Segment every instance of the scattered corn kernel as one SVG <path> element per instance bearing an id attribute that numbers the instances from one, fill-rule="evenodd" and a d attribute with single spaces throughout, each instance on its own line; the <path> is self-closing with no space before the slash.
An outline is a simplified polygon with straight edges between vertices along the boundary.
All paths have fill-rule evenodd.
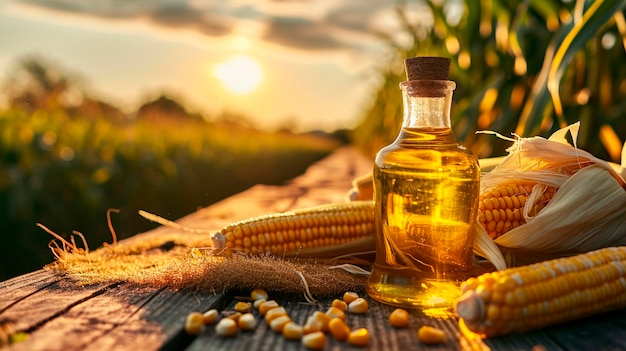
<path id="1" fill-rule="evenodd" d="M 279 307 L 278 303 L 274 300 L 268 300 L 261 304 L 260 304 L 258 309 L 260 314 L 264 316 L 270 309 L 277 308 Z"/>
<path id="2" fill-rule="evenodd" d="M 291 318 L 287 315 L 283 315 L 274 319 L 270 324 L 270 328 L 276 332 L 281 333 L 282 333 L 284 328 L 287 323 L 291 322 Z"/>
<path id="3" fill-rule="evenodd" d="M 224 314 L 224 318 L 231 319 L 235 321 L 236 322 L 238 321 L 242 314 L 241 312 L 233 311 L 225 311 Z"/>
<path id="4" fill-rule="evenodd" d="M 331 318 L 335 318 L 335 317 L 345 320 L 346 318 L 345 312 L 336 307 L 332 307 L 332 306 L 327 310 L 326 315 L 330 316 Z"/>
<path id="5" fill-rule="evenodd" d="M 304 334 L 308 334 L 320 331 L 322 331 L 322 322 L 313 316 L 309 316 L 306 321 L 306 322 L 303 327 L 303 332 Z"/>
<path id="6" fill-rule="evenodd" d="M 252 309 L 252 304 L 253 303 L 249 302 L 240 301 L 235 304 L 234 309 L 235 311 L 243 313 L 247 313 L 251 311 Z"/>
<path id="7" fill-rule="evenodd" d="M 237 334 L 237 323 L 235 320 L 227 318 L 222 318 L 217 324 L 215 328 L 216 334 L 223 337 L 229 337 L 233 336 Z"/>
<path id="8" fill-rule="evenodd" d="M 329 325 L 329 332 L 336 340 L 340 341 L 344 341 L 348 338 L 351 331 L 344 321 L 340 318 L 335 317 L 330 320 Z"/>
<path id="9" fill-rule="evenodd" d="M 255 316 L 251 313 L 244 313 L 239 319 L 237 323 L 240 329 L 248 331 L 250 330 L 254 330 L 256 328 L 257 322 Z"/>
<path id="10" fill-rule="evenodd" d="M 275 319 L 278 317 L 287 315 L 287 310 L 283 307 L 278 307 L 270 310 L 266 312 L 265 316 L 265 320 L 268 325 Z"/>
<path id="11" fill-rule="evenodd" d="M 203 324 L 206 325 L 212 324 L 216 322 L 218 315 L 219 317 L 219 313 L 217 309 L 210 309 L 203 314 Z"/>
<path id="12" fill-rule="evenodd" d="M 253 307 L 257 309 L 259 309 L 260 305 L 266 302 L 268 300 L 264 299 L 258 299 L 260 300 L 255 300 L 253 303 Z"/>
<path id="13" fill-rule="evenodd" d="M 405 310 L 400 308 L 396 308 L 390 315 L 389 318 L 389 322 L 391 326 L 398 328 L 406 327 L 408 325 L 409 319 L 409 313 Z"/>
<path id="14" fill-rule="evenodd" d="M 290 340 L 296 340 L 301 339 L 304 333 L 303 331 L 304 329 L 302 326 L 292 321 L 290 321 L 284 326 L 283 331 L 282 333 L 284 338 Z"/>
<path id="15" fill-rule="evenodd" d="M 186 319 L 185 326 L 185 330 L 187 334 L 192 335 L 199 335 L 202 331 L 204 325 L 203 321 L 203 317 L 202 313 L 197 312 L 193 312 L 188 314 Z"/>
<path id="16" fill-rule="evenodd" d="M 320 311 L 316 311 L 312 314 L 312 318 L 313 318 L 321 323 L 321 330 L 325 332 L 328 332 L 328 325 L 330 321 L 332 318 L 328 315 Z"/>
<path id="17" fill-rule="evenodd" d="M 347 304 L 351 304 L 350 303 L 360 297 L 359 296 L 356 292 L 345 292 L 343 296 L 343 302 L 344 300 Z"/>
<path id="18" fill-rule="evenodd" d="M 368 303 L 364 298 L 357 298 L 348 304 L 348 311 L 351 313 L 359 314 L 363 314 L 367 313 L 369 308 Z"/>
<path id="19" fill-rule="evenodd" d="M 324 348 L 326 344 L 326 337 L 324 333 L 320 331 L 319 331 L 303 335 L 301 341 L 302 339 L 302 345 L 306 347 L 306 348 L 319 350 Z"/>
<path id="20" fill-rule="evenodd" d="M 367 346 L 369 343 L 370 339 L 370 335 L 367 329 L 365 328 L 361 328 L 354 330 L 349 334 L 348 339 L 348 343 L 354 346 L 358 346 L 360 347 Z"/>
<path id="21" fill-rule="evenodd" d="M 268 293 L 263 289 L 254 289 L 251 293 L 250 297 L 255 301 L 260 300 L 267 300 L 269 297 Z"/>
<path id="22" fill-rule="evenodd" d="M 331 307 L 334 307 L 339 309 L 344 312 L 347 311 L 347 302 L 343 300 L 338 299 L 334 299 L 331 304 Z"/>
<path id="23" fill-rule="evenodd" d="M 445 332 L 441 329 L 429 326 L 423 326 L 419 328 L 417 334 L 418 340 L 425 344 L 430 344 L 428 345 L 434 344 L 445 343 Z"/>

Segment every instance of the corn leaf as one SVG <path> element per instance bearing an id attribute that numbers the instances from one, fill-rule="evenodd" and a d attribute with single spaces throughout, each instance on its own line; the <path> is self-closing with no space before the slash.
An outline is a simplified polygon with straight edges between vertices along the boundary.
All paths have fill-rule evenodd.
<path id="1" fill-rule="evenodd" d="M 548 109 L 552 101 L 561 127 L 566 124 L 562 117 L 562 108 L 558 90 L 563 73 L 576 52 L 585 46 L 588 40 L 597 34 L 598 30 L 608 22 L 615 14 L 626 6 L 624 0 L 606 0 L 590 1 L 578 0 L 583 2 L 583 14 L 580 19 L 571 21 L 560 28 L 547 50 L 544 59 L 544 64 L 536 82 L 531 92 L 531 97 L 526 103 L 519 120 L 516 132 L 521 135 L 533 135 L 541 133 L 540 127 L 549 114 Z"/>

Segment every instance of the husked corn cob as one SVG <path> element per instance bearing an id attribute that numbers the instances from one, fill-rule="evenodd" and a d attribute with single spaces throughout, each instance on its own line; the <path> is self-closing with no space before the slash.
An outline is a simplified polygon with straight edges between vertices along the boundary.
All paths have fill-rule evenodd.
<path id="1" fill-rule="evenodd" d="M 478 221 L 485 229 L 491 238 L 495 239 L 508 231 L 525 223 L 526 221 L 523 214 L 525 205 L 534 184 L 529 182 L 524 182 L 516 183 L 512 182 L 497 186 L 479 195 L 479 202 Z M 534 216 L 545 207 L 554 195 L 557 189 L 556 187 L 547 187 L 541 196 L 531 208 L 528 214 Z"/>
<path id="2" fill-rule="evenodd" d="M 351 247 L 347 252 L 359 252 L 358 247 L 363 247 L 362 251 L 372 250 L 374 246 L 374 214 L 372 201 L 356 201 L 351 203 L 325 205 L 289 212 L 260 216 L 237 222 L 225 227 L 213 236 L 213 244 L 215 248 L 225 249 L 226 253 L 233 252 L 242 252 L 246 254 L 259 254 L 270 253 L 286 257 L 293 256 L 305 257 L 309 256 L 322 257 L 332 257 L 346 252 L 346 246 Z"/>
<path id="3" fill-rule="evenodd" d="M 461 285 L 463 294 L 456 303 L 456 312 L 470 330 L 488 336 L 524 331 L 580 318 L 610 310 L 626 307 L 626 247 L 611 247 L 565 258 L 561 258 L 485 274 L 478 277 L 469 279 Z"/>

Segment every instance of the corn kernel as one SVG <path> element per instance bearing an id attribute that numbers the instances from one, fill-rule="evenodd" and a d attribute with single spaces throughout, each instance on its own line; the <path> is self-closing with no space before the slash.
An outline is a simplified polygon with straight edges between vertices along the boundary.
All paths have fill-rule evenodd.
<path id="1" fill-rule="evenodd" d="M 265 320 L 268 325 L 275 319 L 278 317 L 282 316 L 287 315 L 287 310 L 283 307 L 279 307 L 269 310 L 265 315 Z"/>
<path id="2" fill-rule="evenodd" d="M 307 348 L 310 349 L 320 350 L 324 348 L 326 344 L 326 337 L 324 333 L 319 331 L 309 334 L 303 335 L 301 341 L 302 339 L 302 345 Z"/>
<path id="3" fill-rule="evenodd" d="M 329 325 L 329 331 L 334 338 L 339 341 L 343 341 L 347 339 L 350 333 L 350 329 L 342 319 L 335 317 L 330 320 Z"/>
<path id="4" fill-rule="evenodd" d="M 268 293 L 263 289 L 254 289 L 251 293 L 250 297 L 255 301 L 260 300 L 262 299 L 267 300 L 269 297 Z"/>
<path id="5" fill-rule="evenodd" d="M 250 331 L 248 330 L 253 330 L 256 328 L 257 322 L 255 316 L 251 313 L 244 313 L 239 319 L 237 323 L 240 329 L 243 330 Z"/>
<path id="6" fill-rule="evenodd" d="M 321 323 L 321 330 L 325 332 L 328 332 L 328 325 L 330 321 L 332 318 L 328 315 L 324 313 L 319 311 L 315 311 L 312 316 L 315 319 Z"/>
<path id="7" fill-rule="evenodd" d="M 399 308 L 397 308 L 390 314 L 389 318 L 389 322 L 391 326 L 398 328 L 406 327 L 408 324 L 409 318 L 409 314 L 406 310 Z"/>
<path id="8" fill-rule="evenodd" d="M 270 328 L 276 332 L 281 333 L 282 333 L 284 328 L 287 323 L 291 322 L 291 318 L 287 315 L 282 315 L 272 320 L 270 324 Z"/>
<path id="9" fill-rule="evenodd" d="M 216 322 L 218 315 L 219 317 L 219 313 L 217 309 L 211 309 L 203 313 L 203 324 L 206 325 L 212 324 Z"/>
<path id="10" fill-rule="evenodd" d="M 234 319 L 225 318 L 220 320 L 217 324 L 215 328 L 217 336 L 218 335 L 224 337 L 229 337 L 233 336 L 237 334 L 237 323 Z"/>
<path id="11" fill-rule="evenodd" d="M 235 311 L 243 313 L 247 313 L 251 311 L 252 307 L 252 303 L 248 302 L 240 301 L 235 304 L 234 309 Z"/>
<path id="12" fill-rule="evenodd" d="M 283 336 L 285 339 L 292 340 L 297 340 L 301 338 L 303 336 L 304 332 L 303 333 L 304 328 L 300 325 L 292 321 L 290 321 L 284 326 L 283 331 Z"/>
<path id="13" fill-rule="evenodd" d="M 268 311 L 274 308 L 278 308 L 279 307 L 278 303 L 274 300 L 268 300 L 261 304 L 260 304 L 258 309 L 260 314 L 264 316 L 267 312 Z"/>
<path id="14" fill-rule="evenodd" d="M 347 304 L 351 304 L 350 303 L 360 297 L 359 296 L 356 292 L 345 292 L 343 296 L 343 302 L 344 300 Z"/>
<path id="15" fill-rule="evenodd" d="M 348 304 L 348 311 L 351 313 L 359 314 L 363 314 L 367 313 L 369 308 L 368 303 L 364 298 L 357 298 Z"/>
<path id="16" fill-rule="evenodd" d="M 264 299 L 258 299 L 253 302 L 253 307 L 257 309 L 259 309 L 260 305 L 266 302 L 268 300 Z"/>
<path id="17" fill-rule="evenodd" d="M 331 318 L 335 318 L 335 317 L 345 320 L 346 318 L 345 312 L 339 309 L 340 308 L 332 307 L 332 306 L 327 310 L 326 315 L 330 316 Z"/>
<path id="18" fill-rule="evenodd" d="M 223 311 L 224 317 L 224 318 L 231 319 L 237 322 L 239 318 L 240 318 L 242 314 L 241 312 L 233 311 L 225 311 L 224 313 Z"/>
<path id="19" fill-rule="evenodd" d="M 198 312 L 193 312 L 188 314 L 186 319 L 185 326 L 185 330 L 187 334 L 192 335 L 199 335 L 202 331 L 204 325 L 203 320 L 203 315 Z"/>
<path id="20" fill-rule="evenodd" d="M 423 326 L 419 328 L 417 334 L 418 340 L 425 344 L 431 345 L 436 344 L 445 343 L 445 332 L 441 329 L 429 326 Z"/>
<path id="21" fill-rule="evenodd" d="M 303 327 L 303 334 L 309 334 L 315 332 L 322 331 L 322 322 L 314 317 L 315 316 L 309 316 L 306 321 L 306 322 Z"/>
<path id="22" fill-rule="evenodd" d="M 337 308 L 342 311 L 345 312 L 347 311 L 347 302 L 343 300 L 338 299 L 334 299 L 331 304 L 331 307 L 333 307 Z"/>
<path id="23" fill-rule="evenodd" d="M 370 335 L 367 329 L 365 328 L 360 328 L 350 332 L 350 333 L 348 337 L 348 343 L 354 346 L 358 346 L 360 347 L 367 346 L 369 343 L 370 339 Z"/>

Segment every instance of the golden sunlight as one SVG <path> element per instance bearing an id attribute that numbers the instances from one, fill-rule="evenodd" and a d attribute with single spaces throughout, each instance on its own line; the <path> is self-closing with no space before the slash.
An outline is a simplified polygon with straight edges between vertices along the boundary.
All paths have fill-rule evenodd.
<path id="1" fill-rule="evenodd" d="M 227 60 L 215 66 L 214 74 L 231 93 L 242 95 L 250 93 L 257 89 L 263 80 L 263 69 L 257 61 L 249 56 L 241 54 L 237 54 L 229 57 Z"/>

